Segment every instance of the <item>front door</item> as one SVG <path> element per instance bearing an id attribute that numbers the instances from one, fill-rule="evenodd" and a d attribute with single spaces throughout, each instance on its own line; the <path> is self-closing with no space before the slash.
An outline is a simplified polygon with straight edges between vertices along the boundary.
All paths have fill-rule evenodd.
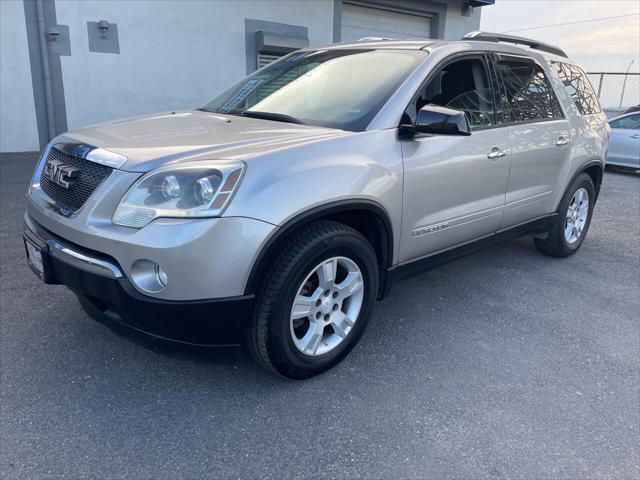
<path id="1" fill-rule="evenodd" d="M 482 54 L 457 58 L 436 69 L 406 113 L 408 118 L 415 118 L 416 111 L 426 104 L 434 104 L 464 111 L 472 128 L 471 136 L 442 135 L 418 136 L 401 141 L 404 164 L 404 188 L 402 234 L 400 250 L 400 263 L 442 251 L 494 233 L 500 225 L 505 203 L 505 191 L 509 170 L 509 141 L 496 121 L 494 91 L 485 58 Z"/>

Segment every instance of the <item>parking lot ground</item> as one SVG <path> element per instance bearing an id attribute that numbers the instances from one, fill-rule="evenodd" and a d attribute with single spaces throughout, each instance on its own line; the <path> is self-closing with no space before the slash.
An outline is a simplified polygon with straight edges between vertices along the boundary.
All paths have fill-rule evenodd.
<path id="1" fill-rule="evenodd" d="M 239 349 L 200 349 L 177 346 L 108 327 L 88 318 L 64 286 L 43 286 L 26 267 L 21 236 L 26 187 L 36 158 L 31 154 L 1 156 L 1 325 L 0 479 L 85 478 L 316 478 L 640 478 L 640 176 L 607 172 L 589 235 L 579 253 L 568 259 L 557 260 L 539 254 L 527 238 L 508 242 L 396 284 L 390 297 L 378 304 L 367 332 L 349 357 L 337 368 L 310 381 L 294 382 L 272 377 L 252 364 Z"/>

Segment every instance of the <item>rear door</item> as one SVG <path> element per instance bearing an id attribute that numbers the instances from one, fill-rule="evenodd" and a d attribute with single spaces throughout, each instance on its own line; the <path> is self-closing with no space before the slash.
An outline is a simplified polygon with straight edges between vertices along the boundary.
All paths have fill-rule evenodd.
<path id="1" fill-rule="evenodd" d="M 553 212 L 556 197 L 570 167 L 572 138 L 569 123 L 565 117 L 544 68 L 530 57 L 500 54 L 493 57 L 497 77 L 500 83 L 500 94 L 505 116 L 505 132 L 508 136 L 511 155 L 511 167 L 506 192 L 506 202 L 501 229 L 508 228 Z"/>

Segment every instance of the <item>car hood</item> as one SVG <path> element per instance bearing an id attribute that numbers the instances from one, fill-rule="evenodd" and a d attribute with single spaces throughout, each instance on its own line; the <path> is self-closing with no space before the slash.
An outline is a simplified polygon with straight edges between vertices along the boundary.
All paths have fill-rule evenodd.
<path id="1" fill-rule="evenodd" d="M 265 153 L 323 139 L 352 134 L 341 130 L 286 123 L 231 115 L 217 114 L 199 111 L 180 111 L 155 114 L 102 123 L 71 131 L 57 138 L 54 143 L 66 142 L 90 145 L 124 156 L 127 160 L 119 168 L 126 171 L 145 172 L 162 165 L 184 161 L 212 159 L 247 159 Z"/>

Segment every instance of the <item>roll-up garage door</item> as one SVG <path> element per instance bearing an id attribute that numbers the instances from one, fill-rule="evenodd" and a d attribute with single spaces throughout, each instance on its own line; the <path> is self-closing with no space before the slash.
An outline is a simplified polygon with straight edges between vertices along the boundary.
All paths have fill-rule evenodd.
<path id="1" fill-rule="evenodd" d="M 347 4 L 342 5 L 342 21 L 341 42 L 355 41 L 365 37 L 378 37 L 399 39 L 416 38 L 430 38 L 431 17 L 421 16 Z"/>

